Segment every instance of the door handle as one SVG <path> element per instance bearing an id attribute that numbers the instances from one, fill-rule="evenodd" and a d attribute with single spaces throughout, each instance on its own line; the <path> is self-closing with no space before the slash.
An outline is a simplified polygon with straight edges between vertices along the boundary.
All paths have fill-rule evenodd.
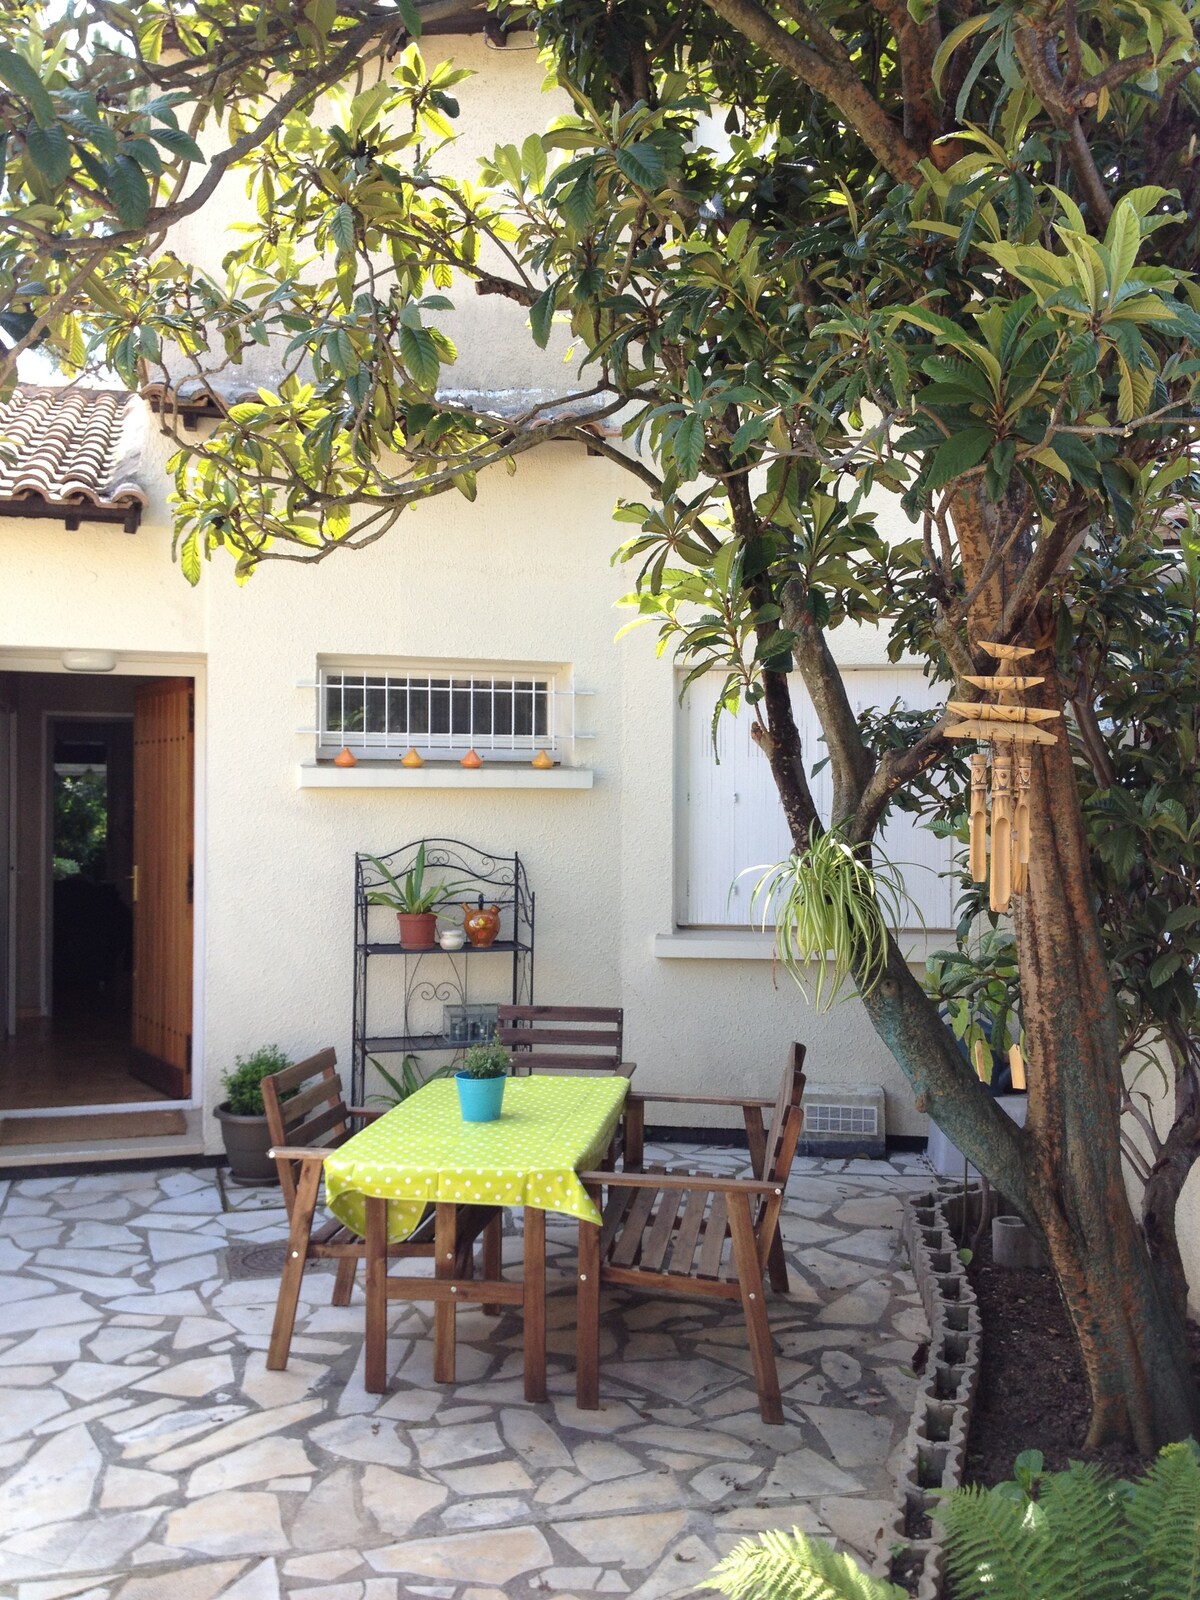
<path id="1" fill-rule="evenodd" d="M 131 873 L 132 887 L 132 899 L 135 904 L 139 900 L 139 867 L 135 864 Z"/>

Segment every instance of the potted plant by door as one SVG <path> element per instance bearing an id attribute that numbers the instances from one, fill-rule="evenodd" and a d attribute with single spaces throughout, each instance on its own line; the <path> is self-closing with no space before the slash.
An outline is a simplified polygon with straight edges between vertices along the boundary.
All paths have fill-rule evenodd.
<path id="1" fill-rule="evenodd" d="M 387 906 L 397 912 L 400 945 L 409 949 L 429 949 L 436 944 L 437 907 L 472 884 L 470 879 L 452 883 L 426 884 L 426 848 L 422 842 L 410 869 L 398 879 L 380 859 L 371 856 L 366 857 L 386 882 L 367 891 L 367 904 Z"/>
<path id="2" fill-rule="evenodd" d="M 220 1123 L 233 1179 L 240 1184 L 251 1186 L 279 1182 L 276 1166 L 268 1154 L 271 1144 L 265 1113 L 261 1085 L 263 1079 L 285 1069 L 293 1063 L 277 1046 L 260 1048 L 247 1058 L 237 1057 L 234 1067 L 223 1072 L 222 1082 L 228 1096 L 213 1112 Z"/>
<path id="3" fill-rule="evenodd" d="M 466 1122 L 488 1122 L 500 1118 L 507 1072 L 510 1062 L 509 1054 L 494 1037 L 490 1041 L 472 1046 L 465 1054 L 462 1068 L 455 1074 L 462 1117 Z"/>

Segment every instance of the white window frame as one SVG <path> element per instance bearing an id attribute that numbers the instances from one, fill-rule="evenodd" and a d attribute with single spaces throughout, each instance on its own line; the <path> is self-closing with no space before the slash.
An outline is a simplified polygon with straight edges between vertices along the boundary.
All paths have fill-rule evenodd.
<path id="1" fill-rule="evenodd" d="M 427 762 L 458 763 L 472 749 L 492 763 L 526 763 L 541 750 L 560 761 L 574 741 L 574 694 L 566 682 L 566 668 L 549 664 L 403 658 L 320 658 L 316 684 L 316 753 L 319 760 L 329 760 L 347 746 L 359 761 L 396 762 L 412 748 Z M 465 699 L 471 721 L 469 728 L 416 731 L 386 726 L 396 691 L 426 697 L 426 721 L 443 720 L 434 714 L 433 695 L 447 695 L 448 721 L 453 721 L 455 697 Z M 474 718 L 481 698 L 509 702 L 516 723 L 516 694 L 544 695 L 545 729 L 523 733 L 495 731 Z M 361 690 L 381 698 L 383 729 L 334 728 L 328 715 L 330 693 L 337 693 L 339 678 L 351 697 Z"/>

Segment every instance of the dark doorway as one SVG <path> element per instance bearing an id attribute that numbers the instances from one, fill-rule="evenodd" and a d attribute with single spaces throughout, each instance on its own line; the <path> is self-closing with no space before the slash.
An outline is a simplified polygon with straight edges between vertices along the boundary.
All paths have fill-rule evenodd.
<path id="1" fill-rule="evenodd" d="M 127 718 L 101 721 L 55 721 L 51 723 L 52 915 L 52 988 L 54 1016 L 64 1023 L 86 1015 L 104 1024 L 105 1033 L 129 1035 L 132 955 L 132 722 Z"/>
<path id="2" fill-rule="evenodd" d="M 184 922 L 159 882 L 165 874 L 177 899 L 192 885 L 191 761 L 172 784 L 158 753 L 157 726 L 146 728 L 146 706 L 182 680 L 151 677 L 56 674 L 15 671 L 4 676 L 13 715 L 16 886 L 15 905 L 16 1033 L 0 1042 L 0 1115 L 187 1098 L 191 1087 L 182 1071 L 168 1083 L 147 1077 L 146 1062 L 166 1053 L 157 1035 L 145 1044 L 146 1019 L 187 1014 L 178 1051 L 190 1060 L 191 960 L 190 902 L 184 937 L 175 926 Z M 158 956 L 164 944 L 172 953 L 167 967 Z"/>

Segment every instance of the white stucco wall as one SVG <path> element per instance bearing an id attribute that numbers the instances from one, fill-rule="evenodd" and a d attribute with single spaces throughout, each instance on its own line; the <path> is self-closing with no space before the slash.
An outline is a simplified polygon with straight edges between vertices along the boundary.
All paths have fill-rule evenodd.
<path id="1" fill-rule="evenodd" d="M 87 645 L 120 651 L 123 671 L 200 662 L 204 709 L 202 818 L 203 1039 L 196 1053 L 208 1107 L 220 1098 L 219 1073 L 238 1053 L 275 1040 L 297 1055 L 331 1042 L 349 1058 L 352 978 L 352 865 L 355 850 L 384 851 L 425 835 L 457 837 L 500 852 L 520 851 L 537 897 L 536 999 L 625 1006 L 628 1049 L 647 1088 L 700 1092 L 773 1090 L 791 1038 L 807 1041 L 813 1079 L 886 1084 L 893 1132 L 921 1132 L 909 1090 L 854 1001 L 817 1018 L 789 980 L 773 985 L 770 961 L 664 960 L 653 954 L 654 937 L 673 931 L 675 677 L 647 630 L 614 643 L 628 574 L 609 565 L 620 532 L 609 515 L 622 483 L 616 468 L 573 445 L 555 445 L 482 483 L 475 505 L 448 496 L 409 514 L 379 545 L 311 567 L 268 565 L 240 589 L 227 561 L 216 562 L 193 593 L 172 564 L 160 501 L 134 537 L 97 525 L 70 534 L 53 524 L 0 521 L 0 664 L 53 669 L 62 650 Z M 301 789 L 298 768 L 313 752 L 310 684 L 320 655 L 568 662 L 577 688 L 595 691 L 579 704 L 579 723 L 597 736 L 576 746 L 576 762 L 595 768 L 595 787 L 582 791 Z"/>

